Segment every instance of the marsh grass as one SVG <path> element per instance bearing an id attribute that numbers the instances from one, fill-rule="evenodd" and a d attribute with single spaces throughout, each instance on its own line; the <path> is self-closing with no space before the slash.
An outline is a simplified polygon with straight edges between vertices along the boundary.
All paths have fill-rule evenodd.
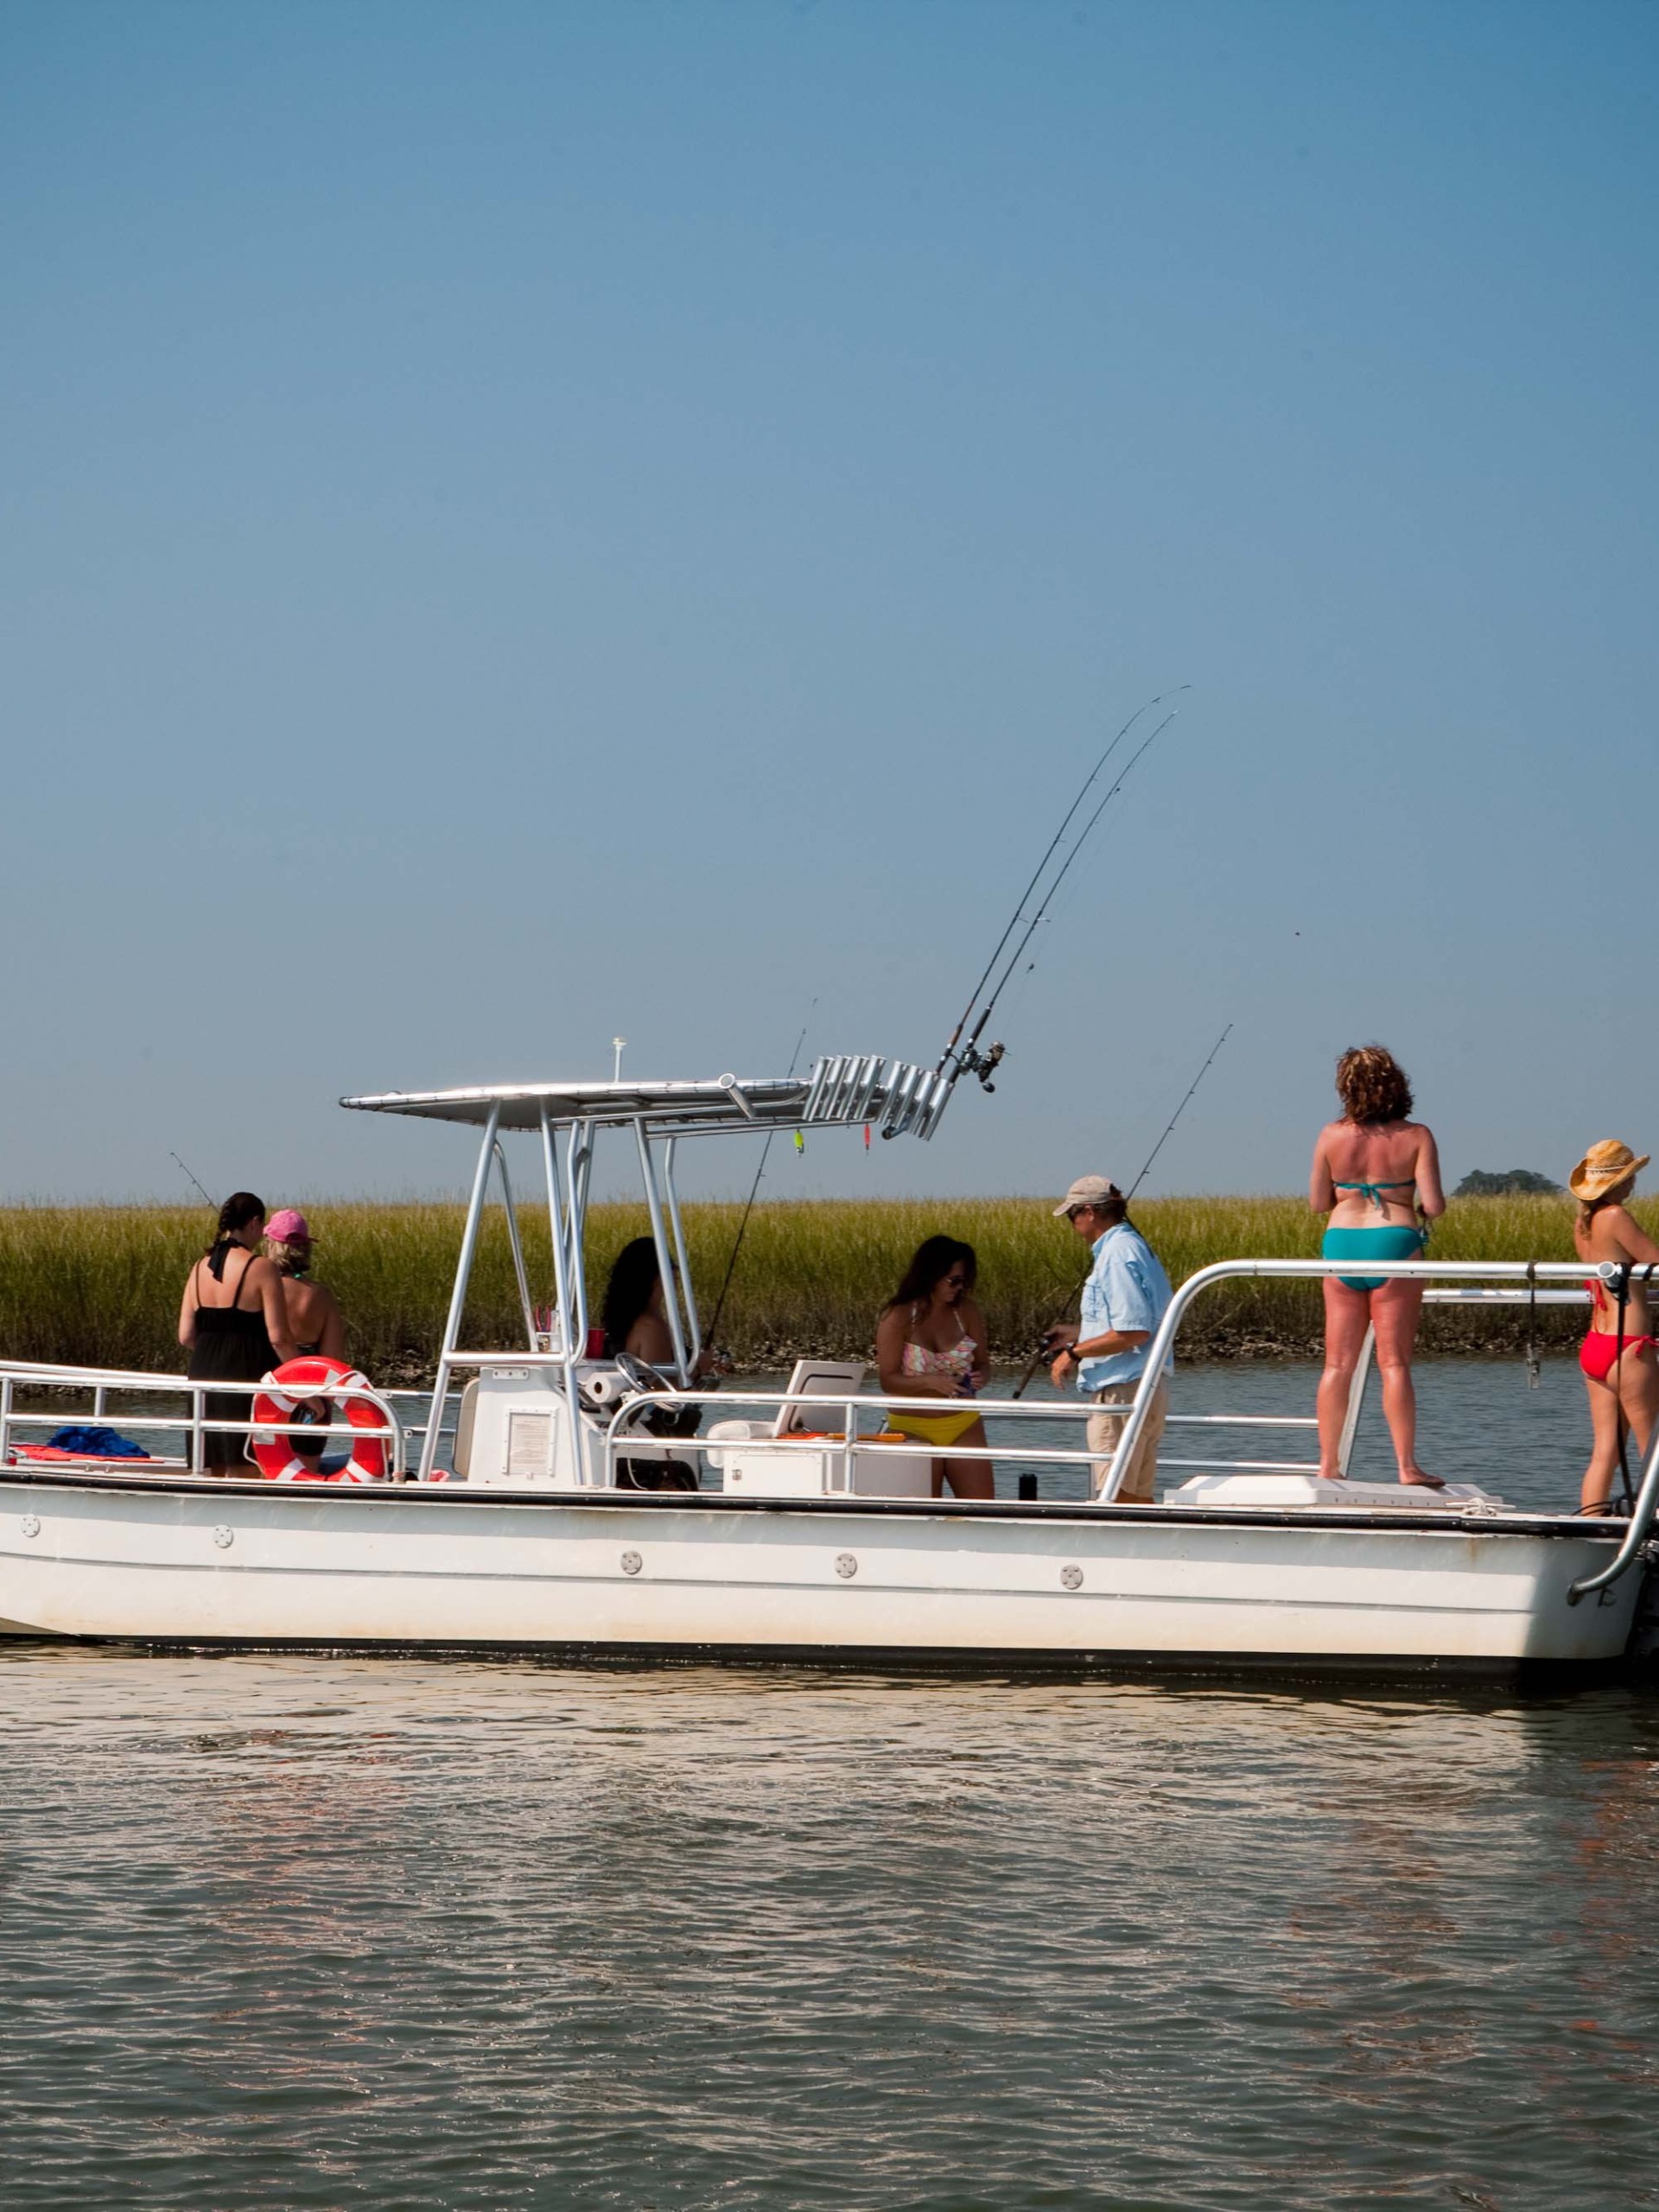
<path id="1" fill-rule="evenodd" d="M 1043 1327 L 1069 1308 L 1084 1271 L 1084 1251 L 1043 1199 L 994 1198 L 948 1201 L 783 1201 L 755 1208 L 721 1324 L 721 1340 L 744 1368 L 779 1368 L 799 1351 L 861 1357 L 868 1353 L 876 1313 L 921 1237 L 943 1229 L 974 1244 L 997 1356 L 1022 1362 Z M 176 1371 L 176 1323 L 182 1284 L 208 1229 L 200 1211 L 161 1205 L 0 1208 L 0 1351 L 10 1357 Z M 459 1205 L 317 1203 L 306 1206 L 320 1238 L 318 1274 L 337 1290 L 346 1314 L 352 1355 L 370 1376 L 391 1384 L 430 1375 L 446 1313 L 463 1217 Z M 1135 1213 L 1175 1281 L 1220 1257 L 1314 1255 L 1321 1226 L 1299 1198 L 1174 1197 L 1137 1203 Z M 1182 1338 L 1190 1357 L 1270 1357 L 1316 1352 L 1322 1332 L 1318 1285 L 1264 1281 L 1234 1285 L 1200 1302 Z M 1433 1255 L 1448 1259 L 1571 1259 L 1571 1202 L 1547 1196 L 1455 1200 L 1434 1234 Z M 522 1336 L 505 1227 L 498 1209 L 486 1218 L 461 1341 L 474 1348 L 517 1344 Z M 737 1204 L 693 1204 L 685 1209 L 688 1239 L 705 1319 L 713 1306 L 742 1210 Z M 1424 1325 L 1425 1351 L 1512 1350 L 1525 1335 L 1525 1315 L 1430 1310 Z M 594 1308 L 615 1252 L 649 1227 L 644 1208 L 610 1205 L 590 1211 L 589 1297 Z M 550 1300 L 550 1250 L 544 1216 L 526 1206 L 520 1217 L 534 1295 Z M 1542 1309 L 1540 1340 L 1563 1348 L 1583 1329 L 1571 1309 Z M 1647 1227 L 1659 1233 L 1659 1205 L 1637 1205 Z"/>

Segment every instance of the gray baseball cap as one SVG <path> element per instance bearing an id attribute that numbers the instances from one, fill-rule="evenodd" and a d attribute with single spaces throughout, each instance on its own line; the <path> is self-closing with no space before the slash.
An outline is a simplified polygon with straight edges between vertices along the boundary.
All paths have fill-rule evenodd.
<path id="1" fill-rule="evenodd" d="M 1122 1194 L 1109 1179 L 1098 1175 L 1085 1175 L 1075 1180 L 1058 1205 L 1052 1210 L 1056 1217 L 1068 1216 L 1073 1210 L 1085 1205 L 1098 1207 L 1122 1198 Z"/>

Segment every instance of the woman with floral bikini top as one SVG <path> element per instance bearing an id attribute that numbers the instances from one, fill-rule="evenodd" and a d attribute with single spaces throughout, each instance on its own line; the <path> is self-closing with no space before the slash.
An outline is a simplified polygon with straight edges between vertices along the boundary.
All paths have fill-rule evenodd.
<path id="1" fill-rule="evenodd" d="M 1601 1517 L 1611 1511 L 1611 1493 L 1624 1433 L 1633 1435 L 1638 1452 L 1645 1458 L 1659 1408 L 1659 1364 L 1645 1275 L 1631 1272 L 1622 1307 L 1617 1291 L 1597 1274 L 1589 1279 L 1593 1313 L 1579 1357 L 1590 1401 L 1593 1443 L 1581 1491 L 1580 1513 Z M 1580 1203 L 1573 1237 L 1580 1259 L 1596 1266 L 1610 1262 L 1637 1271 L 1659 1265 L 1659 1249 L 1625 1208 L 1638 1173 L 1649 1161 L 1617 1140 L 1606 1140 L 1592 1146 L 1569 1177 L 1569 1188 Z"/>
<path id="2" fill-rule="evenodd" d="M 925 1241 L 913 1256 L 902 1283 L 879 1318 L 876 1337 L 877 1365 L 882 1390 L 896 1397 L 935 1397 L 951 1402 L 937 1414 L 895 1410 L 890 1416 L 893 1428 L 942 1451 L 953 1445 L 985 1446 L 983 1421 L 970 1400 L 989 1373 L 985 1320 L 972 1296 L 977 1267 L 972 1248 L 957 1239 L 938 1235 Z M 944 1456 L 932 1461 L 931 1491 L 941 1497 L 946 1482 L 957 1497 L 990 1498 L 995 1494 L 989 1461 Z"/>

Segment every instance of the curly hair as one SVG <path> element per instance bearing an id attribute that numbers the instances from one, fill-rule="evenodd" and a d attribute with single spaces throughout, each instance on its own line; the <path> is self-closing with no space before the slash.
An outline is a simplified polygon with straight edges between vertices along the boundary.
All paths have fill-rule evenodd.
<path id="1" fill-rule="evenodd" d="M 1413 1095 L 1408 1077 L 1389 1052 L 1378 1044 L 1347 1049 L 1338 1059 L 1335 1083 L 1347 1119 L 1357 1123 L 1384 1122 L 1408 1119 L 1413 1110 Z"/>

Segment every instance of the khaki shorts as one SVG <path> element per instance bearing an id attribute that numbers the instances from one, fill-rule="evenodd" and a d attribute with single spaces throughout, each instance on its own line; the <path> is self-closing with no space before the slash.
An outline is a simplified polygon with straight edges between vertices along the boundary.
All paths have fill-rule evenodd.
<path id="1" fill-rule="evenodd" d="M 1153 1395 L 1133 1458 L 1116 1493 L 1119 1502 L 1153 1503 L 1157 1450 L 1165 1429 L 1168 1404 L 1168 1379 L 1160 1380 Z M 1087 1444 L 1091 1452 L 1114 1452 L 1127 1421 L 1127 1410 L 1091 1413 L 1087 1421 Z M 1094 1394 L 1095 1403 L 1102 1407 L 1128 1408 L 1136 1395 L 1136 1382 L 1106 1386 Z M 1096 1459 L 1093 1464 L 1094 1494 L 1098 1497 L 1110 1471 L 1110 1460 Z"/>

